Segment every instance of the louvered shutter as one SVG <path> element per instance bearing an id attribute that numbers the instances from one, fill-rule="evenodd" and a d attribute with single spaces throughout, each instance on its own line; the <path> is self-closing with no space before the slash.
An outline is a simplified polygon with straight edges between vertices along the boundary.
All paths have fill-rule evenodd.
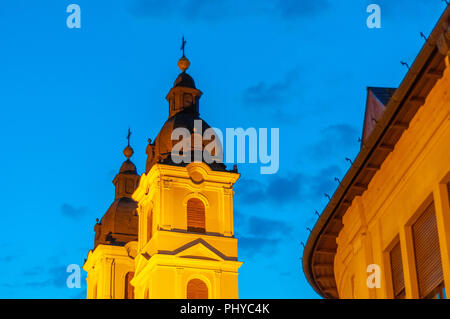
<path id="1" fill-rule="evenodd" d="M 187 299 L 208 299 L 208 289 L 205 283 L 202 281 L 198 279 L 194 279 L 190 281 L 189 282 L 187 286 Z"/>
<path id="2" fill-rule="evenodd" d="M 416 267 L 420 298 L 425 298 L 436 288 L 443 283 L 443 273 L 438 234 L 434 203 L 432 203 L 418 219 L 413 226 L 413 234 L 415 254 Z"/>
<path id="3" fill-rule="evenodd" d="M 448 192 L 449 200 L 450 202 L 450 183 L 447 184 Z"/>
<path id="4" fill-rule="evenodd" d="M 125 277 L 125 299 L 134 299 L 134 288 L 130 283 L 134 276 L 134 272 L 128 272 Z"/>
<path id="5" fill-rule="evenodd" d="M 153 210 L 150 210 L 147 217 L 147 241 L 150 241 L 151 237 L 152 239 L 153 223 Z"/>
<path id="6" fill-rule="evenodd" d="M 399 299 L 403 299 L 405 296 L 405 286 L 403 268 L 401 250 L 400 242 L 398 242 L 392 249 L 390 253 L 390 259 L 392 279 L 394 294 L 394 298 Z"/>
<path id="7" fill-rule="evenodd" d="M 203 233 L 205 232 L 205 209 L 204 205 L 202 201 L 196 198 L 191 198 L 187 203 L 187 225 L 188 231 Z"/>

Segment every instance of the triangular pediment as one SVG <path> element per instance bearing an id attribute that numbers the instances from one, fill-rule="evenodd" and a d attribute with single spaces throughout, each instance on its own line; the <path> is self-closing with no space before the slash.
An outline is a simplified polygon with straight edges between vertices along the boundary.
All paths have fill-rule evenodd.
<path id="1" fill-rule="evenodd" d="M 173 255 L 184 258 L 192 258 L 221 261 L 228 260 L 232 258 L 227 257 L 204 240 L 202 239 L 197 239 L 184 245 L 172 252 Z"/>

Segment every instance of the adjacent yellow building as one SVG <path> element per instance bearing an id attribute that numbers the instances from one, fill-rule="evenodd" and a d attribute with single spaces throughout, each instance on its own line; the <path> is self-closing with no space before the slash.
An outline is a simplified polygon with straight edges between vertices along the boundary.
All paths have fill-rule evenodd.
<path id="1" fill-rule="evenodd" d="M 153 143 L 149 140 L 146 172 L 139 176 L 133 163 L 129 160 L 133 153 L 129 145 L 124 152 L 127 158 L 114 181 L 116 188 L 116 200 L 100 222 L 95 227 L 96 237 L 94 249 L 89 252 L 84 268 L 87 272 L 88 298 L 116 298 L 139 299 L 156 298 L 160 299 L 173 298 L 203 299 L 214 298 L 238 298 L 238 270 L 242 263 L 237 258 L 237 240 L 234 235 L 233 214 L 233 186 L 239 177 L 236 169 L 229 171 L 220 159 L 213 162 L 204 160 L 205 149 L 213 157 L 221 146 L 219 141 L 208 138 L 202 135 L 210 126 L 199 117 L 199 99 L 202 94 L 195 86 L 194 80 L 185 72 L 190 63 L 183 55 L 178 64 L 182 71 L 166 98 L 169 103 L 169 117 Z M 191 163 L 179 163 L 170 155 L 177 142 L 172 140 L 172 133 L 179 128 L 187 130 L 196 139 L 200 138 L 200 143 L 193 143 L 189 150 L 179 156 L 192 158 Z"/>
<path id="2" fill-rule="evenodd" d="M 398 89 L 369 88 L 362 147 L 360 152 L 316 224 L 305 247 L 303 258 L 303 268 L 309 282 L 320 295 L 327 298 L 446 298 L 445 287 L 450 287 L 450 82 L 450 8 L 447 8 Z"/>

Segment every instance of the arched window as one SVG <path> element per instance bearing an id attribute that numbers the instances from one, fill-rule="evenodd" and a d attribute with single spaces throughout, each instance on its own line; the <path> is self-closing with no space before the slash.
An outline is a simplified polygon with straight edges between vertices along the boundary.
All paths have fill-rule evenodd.
<path id="1" fill-rule="evenodd" d="M 202 280 L 198 279 L 193 279 L 188 282 L 187 289 L 187 299 L 208 299 L 208 290 L 207 286 Z"/>
<path id="2" fill-rule="evenodd" d="M 134 276 L 134 272 L 128 272 L 125 277 L 125 299 L 134 299 L 134 288 L 130 283 Z"/>
<path id="3" fill-rule="evenodd" d="M 204 205 L 202 201 L 196 198 L 190 198 L 187 203 L 187 230 L 192 232 L 205 233 L 205 209 Z"/>

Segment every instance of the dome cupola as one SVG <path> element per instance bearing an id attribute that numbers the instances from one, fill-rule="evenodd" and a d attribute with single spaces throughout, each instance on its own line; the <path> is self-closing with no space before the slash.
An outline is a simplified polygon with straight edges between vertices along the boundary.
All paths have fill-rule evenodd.
<path id="1" fill-rule="evenodd" d="M 173 86 L 167 95 L 166 98 L 169 103 L 169 118 L 164 124 L 154 142 L 150 140 L 147 149 L 147 162 L 146 173 L 148 173 L 153 165 L 157 163 L 172 165 L 187 165 L 186 162 L 178 164 L 173 161 L 172 154 L 173 147 L 181 141 L 172 139 L 172 133 L 177 129 L 182 128 L 189 132 L 191 139 L 190 146 L 188 152 L 183 154 L 177 155 L 178 159 L 185 158 L 189 158 L 191 163 L 199 159 L 207 164 L 214 170 L 226 170 L 226 166 L 223 163 L 223 159 L 218 157 L 213 162 L 204 160 L 203 152 L 208 144 L 212 150 L 211 155 L 215 158 L 216 154 L 222 154 L 222 146 L 220 140 L 215 138 L 216 134 L 212 139 L 204 139 L 204 134 L 206 130 L 211 128 L 204 120 L 200 118 L 199 106 L 199 102 L 202 92 L 196 88 L 194 80 L 186 71 L 190 65 L 190 61 L 185 57 L 184 50 L 184 44 L 186 43 L 183 38 L 183 55 L 178 62 L 178 66 L 181 72 L 176 79 Z"/>
<path id="2" fill-rule="evenodd" d="M 134 152 L 129 143 L 131 133 L 129 129 L 128 136 L 128 144 L 123 152 L 126 158 L 121 167 L 118 174 L 114 178 L 113 183 L 115 187 L 115 199 L 100 221 L 94 226 L 95 234 L 95 248 L 98 244 L 113 245 L 124 245 L 130 241 L 137 240 L 138 232 L 138 226 L 137 203 L 132 199 L 132 195 L 138 186 L 140 177 L 137 173 L 135 164 L 130 159 Z"/>

